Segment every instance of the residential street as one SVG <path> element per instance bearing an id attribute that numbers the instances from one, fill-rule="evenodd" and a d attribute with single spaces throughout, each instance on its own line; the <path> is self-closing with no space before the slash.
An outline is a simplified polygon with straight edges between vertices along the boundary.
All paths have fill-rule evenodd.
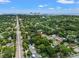
<path id="1" fill-rule="evenodd" d="M 32 44 L 30 36 L 28 36 L 28 40 L 30 40 L 29 49 L 32 54 L 31 58 L 40 58 L 43 57 L 39 54 L 37 52 L 34 46 L 34 44 Z"/>

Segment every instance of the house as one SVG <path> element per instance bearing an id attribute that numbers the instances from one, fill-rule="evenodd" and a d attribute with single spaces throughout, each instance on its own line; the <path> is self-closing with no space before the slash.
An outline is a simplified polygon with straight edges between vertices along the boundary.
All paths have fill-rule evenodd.
<path id="1" fill-rule="evenodd" d="M 63 38 L 58 36 L 54 34 L 55 35 L 50 35 L 48 36 L 44 34 L 42 34 L 42 37 L 47 37 L 48 40 L 53 40 L 54 45 L 58 45 L 62 42 L 63 42 L 64 39 Z"/>
<path id="2" fill-rule="evenodd" d="M 79 47 L 75 47 L 77 48 L 74 48 L 74 51 L 78 53 L 79 53 Z"/>

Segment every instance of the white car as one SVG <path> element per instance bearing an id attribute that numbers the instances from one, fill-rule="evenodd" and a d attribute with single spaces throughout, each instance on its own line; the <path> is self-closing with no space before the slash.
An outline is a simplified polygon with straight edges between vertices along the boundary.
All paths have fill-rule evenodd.
<path id="1" fill-rule="evenodd" d="M 32 54 L 32 58 L 35 58 L 36 57 L 35 54 Z"/>

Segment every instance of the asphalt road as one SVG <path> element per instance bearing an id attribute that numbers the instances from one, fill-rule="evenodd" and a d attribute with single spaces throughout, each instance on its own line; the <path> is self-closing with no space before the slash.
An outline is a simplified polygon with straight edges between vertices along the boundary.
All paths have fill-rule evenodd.
<path id="1" fill-rule="evenodd" d="M 17 25 L 16 23 L 16 58 L 23 58 L 23 49 L 22 45 L 21 34 L 20 29 L 18 16 L 16 16 L 17 23 L 16 21 Z"/>

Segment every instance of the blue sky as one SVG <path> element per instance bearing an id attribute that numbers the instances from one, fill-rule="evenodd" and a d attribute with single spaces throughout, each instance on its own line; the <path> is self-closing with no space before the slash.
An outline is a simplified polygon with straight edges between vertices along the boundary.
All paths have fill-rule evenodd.
<path id="1" fill-rule="evenodd" d="M 53 14 L 79 14 L 79 0 L 0 0 L 0 14 L 5 13 L 23 13 L 36 12 L 44 13 Z"/>

